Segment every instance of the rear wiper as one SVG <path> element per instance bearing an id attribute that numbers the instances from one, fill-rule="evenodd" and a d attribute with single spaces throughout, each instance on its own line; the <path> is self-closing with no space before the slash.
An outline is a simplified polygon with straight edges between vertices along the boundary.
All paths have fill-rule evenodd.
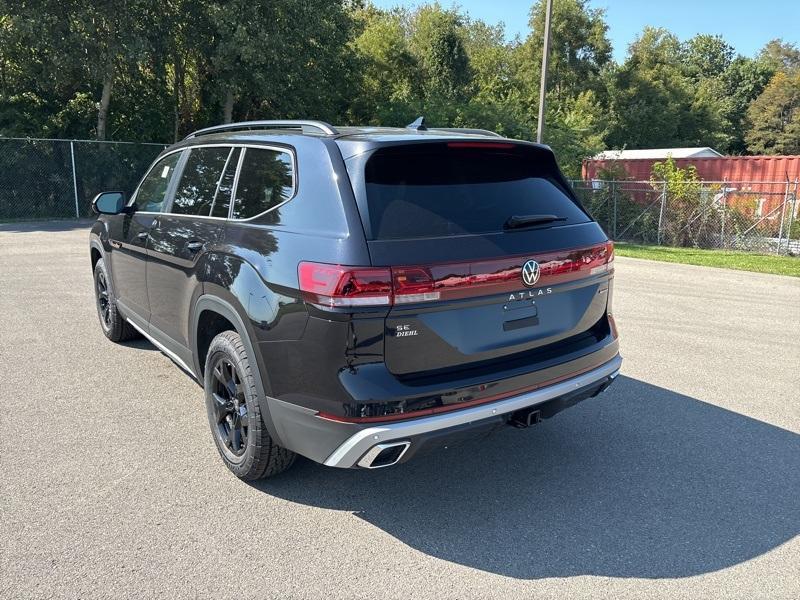
<path id="1" fill-rule="evenodd" d="M 517 229 L 539 225 L 561 221 L 567 221 L 566 217 L 559 217 L 555 215 L 542 214 L 540 215 L 524 215 L 520 216 L 516 215 L 509 217 L 507 221 L 504 223 L 503 228 L 507 230 L 512 229 Z"/>

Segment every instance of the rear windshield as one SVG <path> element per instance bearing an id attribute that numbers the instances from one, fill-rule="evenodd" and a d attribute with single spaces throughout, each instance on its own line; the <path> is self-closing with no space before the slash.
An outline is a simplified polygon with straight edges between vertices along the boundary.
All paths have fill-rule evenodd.
<path id="1" fill-rule="evenodd" d="M 450 143 L 396 147 L 379 150 L 366 162 L 365 177 L 369 218 L 372 239 L 391 239 L 464 235 L 503 231 L 504 225 L 511 216 L 553 215 L 559 219 L 548 226 L 556 226 L 587 222 L 590 218 L 570 198 L 553 176 L 554 163 L 520 146 L 473 147 L 467 144 Z"/>

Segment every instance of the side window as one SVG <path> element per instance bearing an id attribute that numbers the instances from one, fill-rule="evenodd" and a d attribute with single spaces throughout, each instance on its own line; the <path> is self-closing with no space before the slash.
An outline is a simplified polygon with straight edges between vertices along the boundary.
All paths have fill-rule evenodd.
<path id="1" fill-rule="evenodd" d="M 215 195 L 228 157 L 231 152 L 231 147 L 203 147 L 191 149 L 174 196 L 170 212 L 176 214 L 206 216 L 210 214 Z"/>
<path id="2" fill-rule="evenodd" d="M 136 194 L 135 201 L 140 211 L 151 212 L 161 212 L 168 188 L 181 154 L 180 152 L 176 152 L 165 157 L 157 163 L 153 167 L 142 182 Z"/>
<path id="3" fill-rule="evenodd" d="M 287 152 L 265 149 L 247 148 L 244 152 L 243 160 L 236 191 L 232 218 L 245 219 L 255 216 L 286 201 L 291 197 L 293 190 L 293 165 L 291 155 Z"/>
<path id="4" fill-rule="evenodd" d="M 236 147 L 228 158 L 227 163 L 211 207 L 211 216 L 216 217 L 227 218 L 229 210 L 235 175 L 241 151 L 241 148 Z"/>

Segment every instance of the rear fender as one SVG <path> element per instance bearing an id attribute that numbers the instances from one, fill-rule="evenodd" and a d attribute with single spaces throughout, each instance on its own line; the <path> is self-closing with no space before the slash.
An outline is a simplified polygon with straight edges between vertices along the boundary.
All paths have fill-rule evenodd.
<path id="1" fill-rule="evenodd" d="M 273 440 L 279 445 L 285 447 L 285 443 L 279 437 L 270 413 L 267 397 L 272 390 L 260 356 L 256 351 L 253 342 L 252 329 L 248 327 L 243 317 L 244 311 L 240 303 L 234 297 L 227 300 L 215 295 L 205 294 L 198 298 L 193 313 L 191 337 L 195 367 L 197 374 L 202 372 L 197 344 L 197 329 L 200 315 L 205 310 L 210 310 L 221 315 L 233 324 L 243 343 L 248 356 L 251 360 L 251 367 L 254 371 L 254 377 L 262 418 Z"/>

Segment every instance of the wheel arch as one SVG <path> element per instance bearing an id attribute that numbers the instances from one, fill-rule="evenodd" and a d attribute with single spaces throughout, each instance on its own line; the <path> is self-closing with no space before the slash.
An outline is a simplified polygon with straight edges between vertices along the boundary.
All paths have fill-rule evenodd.
<path id="1" fill-rule="evenodd" d="M 90 243 L 90 257 L 92 270 L 94 270 L 97 263 L 100 259 L 105 257 L 105 252 L 100 242 L 93 239 Z"/>
<path id="2" fill-rule="evenodd" d="M 229 323 L 239 335 L 245 347 L 251 366 L 255 373 L 255 383 L 259 398 L 261 413 L 270 435 L 279 445 L 285 446 L 278 435 L 270 414 L 267 397 L 270 390 L 268 378 L 252 340 L 250 331 L 240 313 L 234 305 L 226 300 L 214 295 L 203 294 L 196 301 L 192 315 L 192 326 L 190 340 L 192 346 L 195 372 L 200 376 L 200 380 L 204 382 L 205 354 L 201 354 L 201 349 L 206 353 L 213 337 L 218 333 L 214 328 L 208 334 L 200 332 L 200 327 L 210 319 L 217 325 Z M 214 331 L 214 335 L 209 334 Z"/>

